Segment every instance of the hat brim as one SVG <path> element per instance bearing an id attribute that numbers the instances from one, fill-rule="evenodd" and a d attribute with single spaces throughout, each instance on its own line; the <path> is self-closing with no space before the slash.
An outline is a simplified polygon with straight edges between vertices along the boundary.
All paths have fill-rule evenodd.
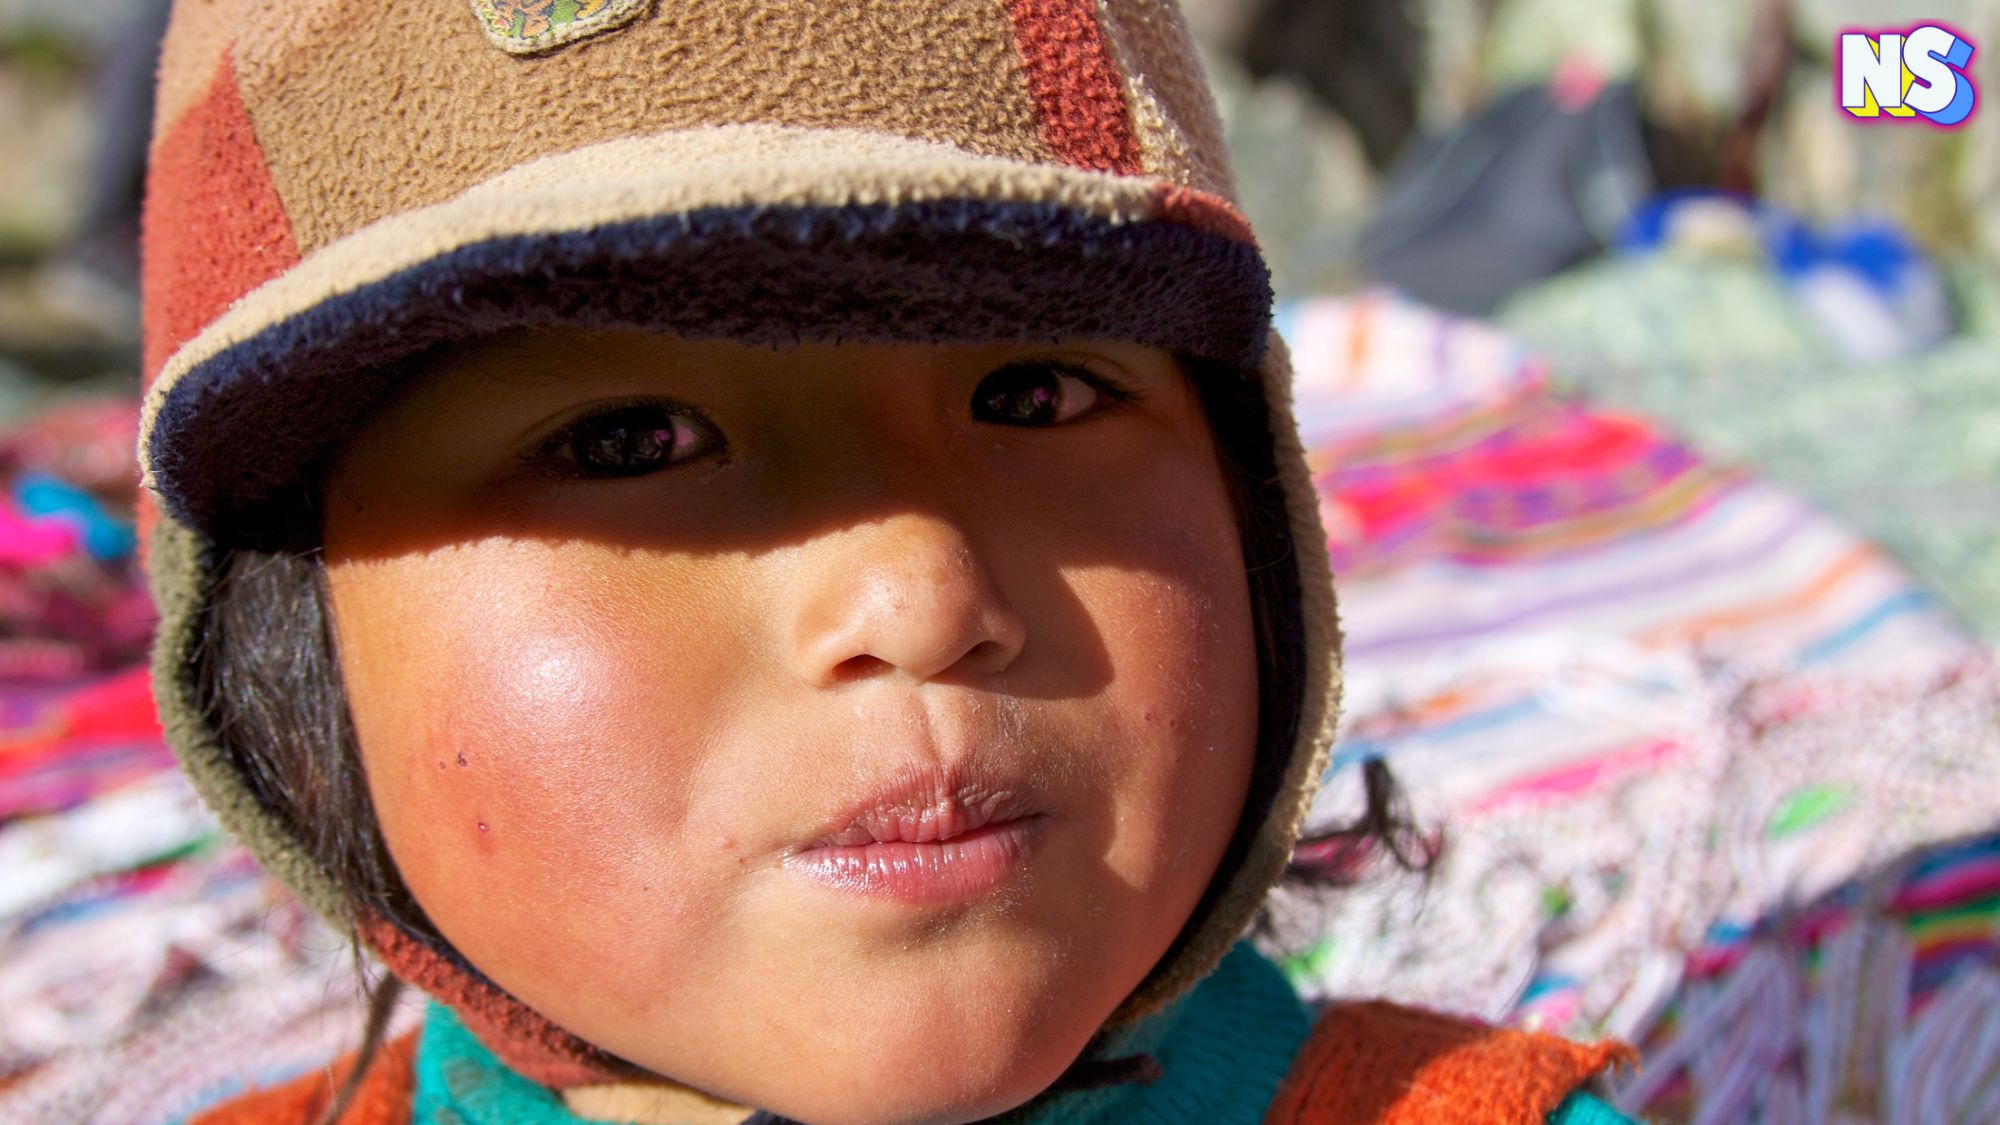
<path id="1" fill-rule="evenodd" d="M 874 133 L 753 126 L 714 127 L 597 144 L 522 165 L 443 202 L 385 219 L 323 247 L 245 296 L 167 359 L 147 395 L 141 429 L 146 480 L 169 512 L 220 545 L 271 546 L 309 509 L 312 469 L 361 417 L 394 391 L 401 361 L 439 344 L 513 326 L 568 324 L 629 327 L 749 341 L 1124 338 L 1255 370 L 1269 329 L 1269 276 L 1244 224 L 1226 202 L 1159 180 L 1037 165 Z"/>

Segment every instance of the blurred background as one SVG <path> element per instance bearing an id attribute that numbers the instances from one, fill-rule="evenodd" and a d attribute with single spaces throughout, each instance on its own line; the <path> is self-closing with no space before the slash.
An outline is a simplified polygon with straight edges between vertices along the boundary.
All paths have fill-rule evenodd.
<path id="1" fill-rule="evenodd" d="M 1306 857 L 1355 877 L 1350 890 L 1284 895 L 1269 944 L 1309 996 L 1379 995 L 1577 1036 L 1621 1035 L 1646 1059 L 1609 1091 L 1626 1111 L 1669 1122 L 2000 1121 L 2000 531 L 2000 112 L 1976 112 L 1962 128 L 1853 121 L 1836 108 L 1836 34 L 1944 22 L 1974 42 L 1973 82 L 2000 91 L 2000 0 L 1187 0 L 1235 155 L 1241 196 L 1271 261 L 1349 633 L 1344 733 L 1317 820 L 1332 825 L 1351 808 L 1358 764 L 1387 760 L 1440 855 L 1426 878 L 1364 853 Z M 162 5 L 149 0 L 0 1 L 0 463 L 0 1121 L 165 1123 L 242 1088 L 314 1067 L 359 1036 L 356 966 L 340 945 L 215 830 L 161 745 L 142 663 L 153 617 L 134 562 L 137 218 Z"/>

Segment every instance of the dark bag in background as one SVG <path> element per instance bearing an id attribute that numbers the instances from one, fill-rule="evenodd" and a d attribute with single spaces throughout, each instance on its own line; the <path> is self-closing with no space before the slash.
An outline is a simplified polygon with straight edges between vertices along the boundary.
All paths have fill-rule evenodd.
<path id="1" fill-rule="evenodd" d="M 1379 212 L 1362 235 L 1360 250 L 1370 276 L 1434 305 L 1471 314 L 1486 314 L 1508 293 L 1612 245 L 1632 211 L 1657 187 L 1637 99 L 1630 84 L 1611 84 L 1586 100 L 1559 96 L 1553 87 L 1528 87 L 1501 94 L 1445 136 L 1415 141 L 1386 177 Z"/>

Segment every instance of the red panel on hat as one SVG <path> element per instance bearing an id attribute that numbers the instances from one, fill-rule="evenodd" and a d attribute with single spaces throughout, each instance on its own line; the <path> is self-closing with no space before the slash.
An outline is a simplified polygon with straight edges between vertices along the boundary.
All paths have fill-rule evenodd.
<path id="1" fill-rule="evenodd" d="M 144 372 L 150 382 L 170 355 L 242 295 L 300 260 L 291 225 L 274 187 L 226 52 L 207 93 L 190 106 L 159 140 L 152 153 L 143 218 Z"/>
<path id="2" fill-rule="evenodd" d="M 1158 192 L 1156 207 L 1159 217 L 1246 244 L 1256 244 L 1249 222 L 1235 206 L 1221 196 L 1187 187 L 1168 186 Z"/>
<path id="3" fill-rule="evenodd" d="M 1106 43 L 1091 0 L 1008 0 L 1008 9 L 1025 66 L 1028 86 L 1035 103 L 1043 140 L 1062 162 L 1076 167 L 1134 175 L 1142 170 L 1140 149 L 1123 89 L 1122 77 Z"/>

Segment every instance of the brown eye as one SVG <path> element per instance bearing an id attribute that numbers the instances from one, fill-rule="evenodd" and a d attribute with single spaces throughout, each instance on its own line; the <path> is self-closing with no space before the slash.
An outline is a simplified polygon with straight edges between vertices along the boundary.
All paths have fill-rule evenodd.
<path id="1" fill-rule="evenodd" d="M 661 404 L 644 403 L 619 407 L 593 414 L 571 425 L 553 440 L 550 452 L 582 475 L 596 477 L 631 477 L 659 471 L 673 464 L 707 453 L 721 444 L 720 436 L 706 419 L 690 411 Z"/>
<path id="2" fill-rule="evenodd" d="M 973 415 L 976 420 L 1014 426 L 1033 427 L 1061 425 L 1098 409 L 1104 400 L 1128 400 L 1132 397 L 1103 376 L 1079 365 L 1048 362 L 1012 364 L 986 375 L 973 395 Z"/>

